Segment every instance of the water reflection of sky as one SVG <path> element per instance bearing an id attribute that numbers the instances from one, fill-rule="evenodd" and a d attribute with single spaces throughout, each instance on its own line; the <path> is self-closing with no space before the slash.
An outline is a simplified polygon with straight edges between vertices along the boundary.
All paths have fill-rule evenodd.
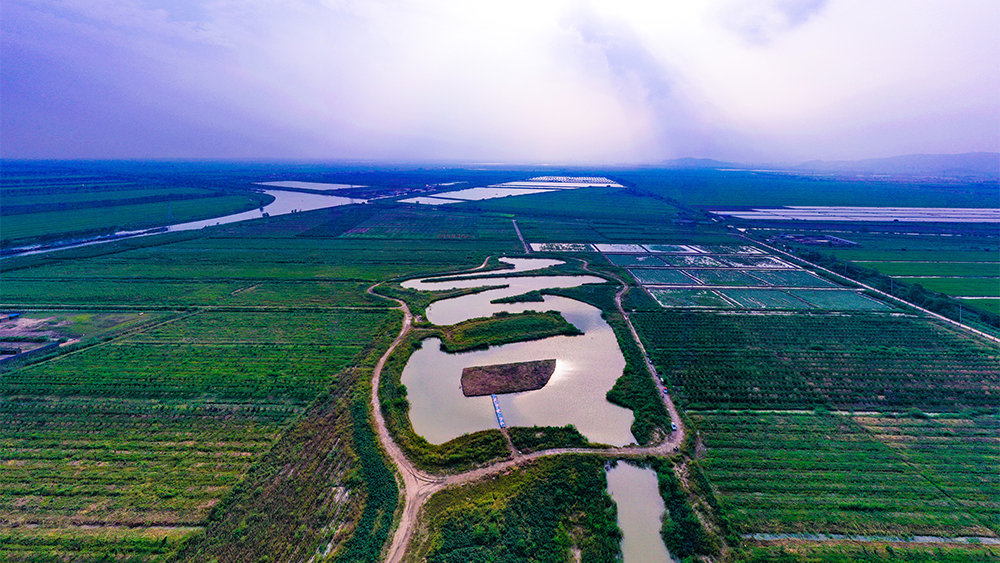
<path id="1" fill-rule="evenodd" d="M 411 421 L 415 431 L 433 443 L 442 443 L 466 433 L 498 427 L 490 397 L 465 397 L 461 390 L 461 372 L 465 367 L 549 359 L 557 359 L 556 371 L 546 386 L 538 390 L 498 396 L 507 426 L 560 426 L 572 424 L 593 442 L 622 445 L 634 442 L 630 429 L 633 417 L 631 412 L 607 402 L 605 396 L 623 372 L 624 360 L 611 327 L 603 320 L 599 309 L 567 298 L 546 295 L 544 303 L 492 304 L 490 300 L 550 287 L 573 287 L 588 283 L 603 283 L 603 279 L 590 276 L 546 276 L 479 280 L 464 280 L 435 284 L 408 282 L 408 286 L 441 289 L 507 284 L 508 287 L 436 302 L 427 309 L 428 320 L 439 325 L 448 325 L 472 318 L 489 316 L 500 311 L 519 313 L 528 310 L 559 310 L 566 319 L 584 332 L 581 336 L 561 336 L 459 354 L 441 352 L 438 339 L 428 339 L 411 357 L 402 374 L 402 383 L 407 386 Z M 555 261 L 520 260 L 516 263 L 519 268 L 544 267 Z"/>

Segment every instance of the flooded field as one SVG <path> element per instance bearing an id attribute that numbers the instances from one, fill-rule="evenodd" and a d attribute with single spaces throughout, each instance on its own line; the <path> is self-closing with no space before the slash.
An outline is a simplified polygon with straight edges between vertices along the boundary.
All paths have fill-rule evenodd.
<path id="1" fill-rule="evenodd" d="M 447 289 L 504 284 L 508 287 L 436 302 L 427 309 L 428 321 L 438 325 L 449 325 L 473 318 L 490 316 L 498 312 L 520 313 L 529 310 L 556 310 L 585 334 L 578 336 L 559 336 L 536 341 L 516 343 L 460 354 L 441 352 L 439 340 L 429 339 L 412 355 L 401 376 L 401 381 L 407 387 L 411 421 L 415 431 L 433 443 L 443 443 L 465 433 L 498 427 L 491 397 L 464 397 L 461 388 L 461 374 L 464 367 L 540 360 L 556 358 L 556 369 L 546 386 L 538 390 L 499 396 L 499 403 L 508 426 L 561 426 L 572 423 L 590 441 L 621 446 L 635 441 L 629 430 L 633 417 L 631 412 L 607 402 L 605 396 L 623 372 L 624 360 L 611 327 L 603 320 L 599 309 L 567 298 L 546 295 L 544 303 L 493 304 L 491 300 L 546 288 L 573 287 L 588 283 L 603 283 L 603 279 L 590 276 L 540 276 L 462 280 L 440 283 L 424 281 L 406 282 L 404 286 L 417 289 Z M 506 260 L 521 270 L 548 267 L 558 260 Z"/>
<path id="2" fill-rule="evenodd" d="M 619 526 L 623 533 L 622 541 L 623 563 L 667 563 L 671 561 L 669 554 L 660 535 L 661 516 L 664 512 L 664 504 L 659 494 L 656 471 L 649 469 L 643 469 L 621 462 L 607 471 L 608 491 L 617 504 Z"/>

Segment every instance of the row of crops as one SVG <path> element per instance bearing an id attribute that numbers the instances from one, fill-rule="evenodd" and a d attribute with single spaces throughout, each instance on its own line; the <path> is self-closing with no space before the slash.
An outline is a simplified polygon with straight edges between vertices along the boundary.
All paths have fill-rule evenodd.
<path id="1" fill-rule="evenodd" d="M 946 536 L 994 536 L 1000 529 L 1000 519 L 996 503 L 997 479 L 996 465 L 1000 447 L 995 416 L 937 420 L 918 418 L 853 417 L 824 414 L 702 412 L 691 415 L 700 429 L 709 454 L 701 464 L 712 483 L 719 490 L 729 523 L 742 532 L 805 533 L 815 532 L 895 535 L 930 534 Z"/>
<path id="2" fill-rule="evenodd" d="M 840 408 L 901 410 L 914 407 L 935 411 L 957 411 L 965 408 L 995 406 L 1000 379 L 1000 362 L 996 350 L 917 317 L 857 313 L 851 314 L 780 315 L 724 314 L 670 309 L 635 313 L 631 316 L 659 372 L 670 379 L 678 398 L 689 408 L 811 408 L 819 404 Z"/>

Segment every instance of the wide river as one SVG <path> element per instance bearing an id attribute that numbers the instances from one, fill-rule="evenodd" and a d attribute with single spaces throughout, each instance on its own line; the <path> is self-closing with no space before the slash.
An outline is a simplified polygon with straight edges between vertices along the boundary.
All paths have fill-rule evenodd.
<path id="1" fill-rule="evenodd" d="M 556 369 L 546 386 L 538 390 L 498 396 L 507 426 L 560 426 L 572 424 L 592 442 L 614 445 L 634 443 L 630 430 L 632 413 L 607 401 L 605 396 L 623 372 L 624 360 L 611 327 L 603 320 L 599 309 L 575 300 L 546 295 L 544 303 L 492 304 L 491 300 L 546 288 L 568 288 L 590 283 L 604 283 L 603 279 L 592 276 L 537 276 L 481 279 L 438 282 L 427 280 L 404 282 L 404 287 L 422 290 L 479 287 L 505 284 L 509 287 L 434 302 L 427 310 L 427 320 L 437 325 L 449 325 L 503 311 L 511 313 L 556 310 L 585 334 L 578 336 L 562 336 L 492 347 L 486 350 L 451 355 L 441 351 L 439 339 L 428 339 L 411 357 L 403 371 L 401 381 L 407 387 L 411 422 L 415 431 L 432 443 L 440 444 L 466 433 L 499 427 L 490 396 L 464 397 L 460 385 L 462 369 L 466 367 L 549 359 L 556 359 Z M 556 260 L 518 259 L 501 259 L 522 271 L 558 264 Z"/>
<path id="2" fill-rule="evenodd" d="M 166 226 L 167 231 L 184 231 L 260 218 L 267 216 L 273 217 L 294 212 L 300 212 L 358 203 L 366 203 L 366 200 L 308 193 L 276 190 L 263 190 L 264 193 L 275 197 L 274 201 L 264 207 L 248 211 L 204 220 L 175 224 Z M 50 252 L 58 250 L 101 244 L 124 238 L 130 238 L 161 233 L 162 229 L 152 233 L 146 230 L 116 232 L 112 237 L 76 242 L 69 241 L 61 244 L 45 245 L 35 245 L 10 249 L 8 256 L 20 256 Z"/>

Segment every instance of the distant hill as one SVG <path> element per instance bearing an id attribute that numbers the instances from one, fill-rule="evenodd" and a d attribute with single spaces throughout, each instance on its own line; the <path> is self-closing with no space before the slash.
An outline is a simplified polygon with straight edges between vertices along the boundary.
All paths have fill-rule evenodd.
<path id="1" fill-rule="evenodd" d="M 849 161 L 828 161 L 814 160 L 790 167 L 795 170 L 818 172 L 865 174 L 876 175 L 897 175 L 981 179 L 1000 179 L 1000 153 L 990 152 L 969 153 L 945 155 L 915 154 L 884 158 Z"/>
<path id="2" fill-rule="evenodd" d="M 747 169 L 746 165 L 705 158 L 696 158 L 686 157 L 677 159 L 663 161 L 661 165 L 666 168 L 675 169 L 718 169 L 722 168 L 726 169 L 730 168 Z"/>
<path id="3" fill-rule="evenodd" d="M 842 175 L 903 176 L 929 178 L 944 178 L 968 180 L 1000 180 L 1000 152 L 974 152 L 959 154 L 916 154 L 874 159 L 831 161 L 815 160 L 795 165 L 742 164 L 705 158 L 683 158 L 661 161 L 660 167 L 679 170 L 749 169 Z"/>

